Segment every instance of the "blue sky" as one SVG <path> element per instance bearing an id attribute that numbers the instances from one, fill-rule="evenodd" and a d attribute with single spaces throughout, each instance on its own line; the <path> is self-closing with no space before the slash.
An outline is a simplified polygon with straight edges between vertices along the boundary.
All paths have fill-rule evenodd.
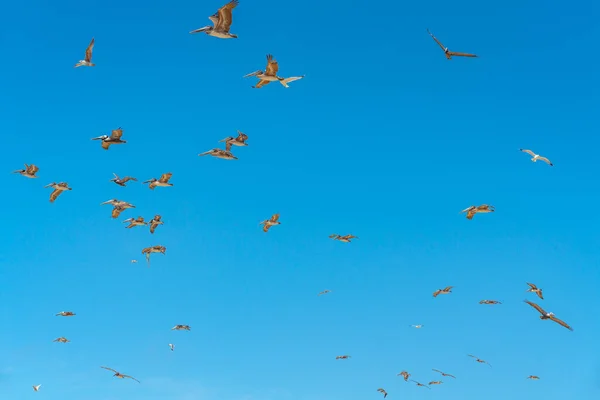
<path id="1" fill-rule="evenodd" d="M 7 174 L 2 198 L 4 239 L 0 254 L 0 399 L 93 400 L 205 400 L 263 400 L 380 399 L 379 386 L 388 390 L 389 398 L 470 400 L 596 398 L 600 390 L 600 323 L 593 313 L 600 303 L 594 290 L 600 282 L 598 218 L 593 210 L 600 200 L 598 156 L 581 157 L 597 148 L 598 70 L 596 7 L 591 1 L 567 3 L 511 0 L 493 5 L 481 1 L 388 3 L 382 11 L 366 1 L 261 4 L 240 0 L 231 30 L 238 40 L 223 40 L 187 32 L 203 26 L 224 1 L 125 2 L 112 0 L 47 2 L 26 0 L 6 5 L 0 35 L 2 49 L 2 169 Z M 275 83 L 256 91 L 242 75 L 264 67 L 267 52 L 276 56 L 282 76 L 307 75 L 286 89 Z M 237 162 L 197 156 L 239 129 L 249 135 L 247 148 L 234 148 Z M 543 320 L 523 300 L 538 301 L 524 283 L 534 282 L 545 291 L 541 305 L 575 327 L 573 332 Z M 458 376 L 429 391 L 404 382 L 395 374 L 407 369 L 421 383 L 438 379 L 432 367 Z M 105 151 L 89 139 L 121 126 L 128 143 Z M 165 223 L 152 235 L 144 228 L 125 229 L 122 220 L 140 215 L 148 219 L 159 213 Z M 447 60 L 425 30 L 429 28 L 450 50 L 478 53 L 480 58 Z M 45 184 L 65 180 L 74 188 L 50 205 Z M 113 220 L 104 200 L 122 199 L 138 206 Z M 482 202 L 494 205 L 497 211 L 468 220 L 458 211 Z M 171 171 L 173 187 L 150 190 L 139 182 Z M 73 69 L 93 36 L 95 68 Z M 151 268 L 146 268 L 140 249 L 158 244 L 168 247 L 166 255 L 153 255 Z M 40 166 L 37 181 L 9 174 L 27 162 Z M 530 162 L 521 146 L 551 158 L 555 167 Z M 265 234 L 257 223 L 279 212 L 281 224 Z M 124 188 L 109 182 L 114 172 L 139 178 Z M 116 380 L 101 364 L 134 376 L 142 382 Z M 327 238 L 333 233 L 358 235 L 359 239 L 347 245 Z M 453 294 L 432 299 L 434 289 L 454 285 Z M 76 311 L 76 318 L 53 317 L 60 310 Z M 477 304 L 485 298 L 503 301 L 498 307 Z M 170 331 L 175 324 L 190 324 L 191 332 Z M 490 362 L 492 369 L 466 356 L 472 353 Z M 58 336 L 69 337 L 71 344 L 51 343 Z M 351 354 L 351 360 L 335 361 L 340 354 Z M 525 380 L 529 374 L 539 375 L 542 381 Z M 333 293 L 316 297 L 325 288 Z"/>

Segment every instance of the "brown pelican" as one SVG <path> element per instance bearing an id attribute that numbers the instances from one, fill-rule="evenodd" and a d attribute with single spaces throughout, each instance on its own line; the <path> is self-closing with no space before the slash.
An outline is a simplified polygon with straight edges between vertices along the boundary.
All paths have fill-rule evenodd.
<path id="1" fill-rule="evenodd" d="M 46 185 L 45 188 L 51 187 L 55 190 L 50 194 L 50 202 L 53 203 L 63 191 L 69 191 L 73 189 L 68 186 L 68 183 L 64 182 L 61 182 L 57 183 L 53 182 L 53 183 Z"/>
<path id="2" fill-rule="evenodd" d="M 125 227 L 127 228 L 131 228 L 137 226 L 149 225 L 148 224 L 148 223 L 144 221 L 144 218 L 140 216 L 139 217 L 135 219 L 133 218 L 129 218 L 123 221 L 123 223 L 129 223 L 129 225 Z"/>
<path id="3" fill-rule="evenodd" d="M 158 225 L 163 225 L 163 223 L 161 220 L 161 216 L 159 215 L 155 215 L 155 216 L 150 222 L 150 233 L 153 234 Z"/>
<path id="4" fill-rule="evenodd" d="M 58 316 L 69 317 L 77 315 L 73 312 L 69 311 L 62 311 L 55 315 Z"/>
<path id="5" fill-rule="evenodd" d="M 318 293 L 318 296 L 324 295 L 332 292 L 330 291 L 332 290 L 323 290 L 325 291 L 320 291 L 322 292 Z"/>
<path id="6" fill-rule="evenodd" d="M 336 240 L 347 243 L 350 243 L 352 239 L 357 239 L 359 238 L 355 236 L 350 234 L 343 236 L 337 234 L 333 234 L 328 237 L 333 239 Z"/>
<path id="7" fill-rule="evenodd" d="M 116 199 L 111 199 L 102 203 L 101 204 L 101 205 L 110 204 L 115 207 L 130 208 L 136 208 L 134 205 L 125 201 L 123 201 Z"/>
<path id="8" fill-rule="evenodd" d="M 539 298 L 543 300 L 543 296 L 542 289 L 538 288 L 535 284 L 531 283 L 526 283 L 531 287 L 525 292 L 532 292 L 536 293 Z"/>
<path id="9" fill-rule="evenodd" d="M 477 357 L 473 355 L 467 355 L 470 357 L 475 359 L 478 363 L 482 363 L 486 364 L 491 367 L 491 366 L 487 361 L 480 359 Z"/>
<path id="10" fill-rule="evenodd" d="M 471 220 L 476 213 L 487 213 L 494 212 L 495 210 L 494 206 L 484 204 L 483 205 L 477 206 L 471 206 L 461 211 L 461 213 L 467 213 L 466 218 L 470 220 Z"/>
<path id="11" fill-rule="evenodd" d="M 276 225 L 280 225 L 280 222 L 278 221 L 279 217 L 279 214 L 275 214 L 268 220 L 266 220 L 260 223 L 259 225 L 264 225 L 263 227 L 263 231 L 266 232 L 268 231 L 270 227 Z"/>
<path id="12" fill-rule="evenodd" d="M 450 374 L 448 374 L 436 369 L 432 369 L 432 370 L 441 374 L 442 376 L 447 377 L 451 377 L 455 379 L 456 379 L 456 377 Z"/>
<path id="13" fill-rule="evenodd" d="M 567 324 L 563 321 L 559 319 L 554 316 L 554 313 L 550 312 L 547 312 L 538 305 L 535 303 L 525 300 L 523 301 L 528 304 L 537 310 L 541 314 L 540 319 L 545 320 L 551 320 L 557 323 L 570 330 L 571 331 L 573 331 L 573 328 L 572 328 Z"/>
<path id="14" fill-rule="evenodd" d="M 341 356 L 336 356 L 336 360 L 343 360 L 351 358 L 351 356 L 349 355 L 339 355 Z"/>
<path id="15" fill-rule="evenodd" d="M 111 131 L 111 136 L 106 135 L 102 135 L 98 137 L 93 138 L 90 140 L 100 140 L 102 141 L 101 145 L 103 149 L 108 150 L 111 144 L 123 144 L 128 142 L 121 139 L 123 132 L 122 128 L 119 128 Z"/>
<path id="16" fill-rule="evenodd" d="M 490 305 L 503 304 L 500 301 L 492 300 L 482 300 L 478 303 L 481 304 Z"/>
<path id="17" fill-rule="evenodd" d="M 67 343 L 71 341 L 64 337 L 60 337 L 52 341 L 54 342 Z"/>
<path id="18" fill-rule="evenodd" d="M 248 136 L 238 130 L 238 136 L 235 138 L 230 136 L 224 139 L 219 141 L 220 142 L 225 142 L 226 146 L 226 151 L 230 151 L 232 145 L 235 146 L 247 146 L 249 145 L 245 142 L 248 138 Z"/>
<path id="19" fill-rule="evenodd" d="M 209 155 L 214 157 L 217 158 L 229 160 L 237 160 L 238 158 L 233 155 L 229 150 L 226 150 L 215 148 L 206 152 L 198 154 L 198 156 L 204 156 Z M 226 146 L 230 148 L 230 144 Z"/>
<path id="20" fill-rule="evenodd" d="M 253 88 L 260 88 L 272 82 L 279 81 L 284 87 L 289 88 L 288 83 L 304 78 L 304 76 L 298 76 L 287 78 L 282 78 L 277 75 L 278 69 L 278 64 L 271 54 L 267 54 L 267 64 L 266 71 L 258 70 L 249 74 L 245 75 L 244 78 L 255 76 L 260 80 Z"/>
<path id="21" fill-rule="evenodd" d="M 111 368 L 110 368 L 102 366 L 100 367 L 107 370 L 109 370 L 115 373 L 113 376 L 121 379 L 128 378 L 129 378 L 136 381 L 136 382 L 140 383 L 138 380 L 131 376 L 123 374 Z"/>
<path id="22" fill-rule="evenodd" d="M 408 381 L 410 376 L 412 375 L 406 371 L 402 371 L 396 376 L 402 376 L 406 382 L 407 381 Z"/>
<path id="23" fill-rule="evenodd" d="M 34 391 L 36 392 L 39 391 L 39 390 L 41 386 L 41 384 L 37 384 L 39 385 L 34 385 L 32 386 Z"/>
<path id="24" fill-rule="evenodd" d="M 173 184 L 169 183 L 170 178 L 172 177 L 172 173 L 168 172 L 170 173 L 163 173 L 159 179 L 153 178 L 147 181 L 143 182 L 143 184 L 149 183 L 149 187 L 152 191 L 156 187 L 164 187 L 173 186 Z"/>
<path id="25" fill-rule="evenodd" d="M 85 54 L 85 58 L 84 60 L 80 60 L 74 67 L 76 68 L 82 66 L 87 66 L 92 67 L 96 65 L 90 61 L 92 61 L 92 53 L 94 45 L 95 40 L 93 37 L 92 39 L 86 50 Z"/>
<path id="26" fill-rule="evenodd" d="M 548 158 L 540 156 L 541 155 L 536 154 L 530 150 L 524 149 L 520 149 L 521 152 L 524 152 L 532 156 L 531 162 L 537 162 L 538 160 L 543 161 L 549 165 L 549 166 L 553 166 L 553 165 Z"/>
<path id="27" fill-rule="evenodd" d="M 429 389 L 431 388 L 429 386 L 418 382 L 414 380 L 410 380 L 413 382 L 418 386 L 423 387 L 425 387 Z"/>
<path id="28" fill-rule="evenodd" d="M 427 385 L 439 385 L 443 383 L 443 381 L 432 381 Z"/>
<path id="29" fill-rule="evenodd" d="M 121 179 L 117 174 L 113 173 L 113 175 L 116 177 L 110 180 L 120 186 L 125 187 L 127 182 L 131 180 L 133 181 L 137 181 L 137 179 L 136 178 L 127 176 Z"/>
<path id="30" fill-rule="evenodd" d="M 174 344 L 169 344 L 169 346 L 172 352 L 173 350 L 174 352 L 174 346 L 175 348 Z"/>
<path id="31" fill-rule="evenodd" d="M 377 391 L 381 393 L 382 393 L 384 398 L 388 397 L 387 396 L 387 392 L 382 388 L 377 389 Z"/>
<path id="32" fill-rule="evenodd" d="M 447 294 L 451 293 L 451 288 L 452 290 L 453 286 L 449 286 L 443 289 L 439 289 L 437 290 L 433 293 L 433 297 L 436 297 L 441 294 Z"/>
<path id="33" fill-rule="evenodd" d="M 219 38 L 224 39 L 237 38 L 237 35 L 229 33 L 232 22 L 232 10 L 239 4 L 238 0 L 233 0 L 220 8 L 215 14 L 209 17 L 214 26 L 207 26 L 188 32 L 192 34 L 204 32 L 208 35 Z"/>
<path id="34" fill-rule="evenodd" d="M 166 250 L 166 246 L 156 245 L 154 246 L 145 248 L 142 250 L 142 254 L 145 254 L 147 260 L 148 266 L 149 268 L 150 264 L 150 254 L 153 253 L 160 253 L 165 254 Z"/>
<path id="35" fill-rule="evenodd" d="M 537 380 L 541 379 L 539 377 L 534 375 L 531 375 L 526 378 L 527 379 L 533 380 Z"/>
<path id="36" fill-rule="evenodd" d="M 24 164 L 26 169 L 13 171 L 13 173 L 18 173 L 28 178 L 37 178 L 39 177 L 35 175 L 39 170 L 39 168 L 33 164 L 29 165 L 28 164 Z"/>
<path id="37" fill-rule="evenodd" d="M 188 325 L 176 325 L 170 330 L 185 330 L 190 331 L 191 329 L 192 328 Z"/>
<path id="38" fill-rule="evenodd" d="M 427 29 L 427 31 L 429 34 L 434 40 L 443 50 L 445 54 L 446 58 L 450 60 L 452 56 L 473 57 L 477 57 L 477 55 L 468 53 L 455 52 L 451 51 L 446 47 Z"/>

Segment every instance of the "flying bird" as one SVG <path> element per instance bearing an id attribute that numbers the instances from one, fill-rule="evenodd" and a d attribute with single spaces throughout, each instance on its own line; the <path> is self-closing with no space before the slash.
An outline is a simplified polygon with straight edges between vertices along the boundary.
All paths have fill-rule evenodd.
<path id="1" fill-rule="evenodd" d="M 174 344 L 169 344 L 170 350 L 173 351 L 174 351 L 174 346 L 175 348 Z"/>
<path id="2" fill-rule="evenodd" d="M 432 369 L 432 370 L 441 374 L 442 376 L 447 377 L 451 377 L 455 379 L 456 379 L 456 377 L 450 374 L 448 374 L 436 369 Z"/>
<path id="3" fill-rule="evenodd" d="M 145 248 L 142 250 L 142 254 L 145 254 L 148 265 L 148 268 L 150 265 L 150 254 L 153 253 L 160 253 L 165 254 L 166 250 L 166 246 L 156 245 L 154 246 Z"/>
<path id="4" fill-rule="evenodd" d="M 483 204 L 484 205 L 476 206 L 471 206 L 461 211 L 461 213 L 467 213 L 466 218 L 470 220 L 471 220 L 476 213 L 487 213 L 494 212 L 495 210 L 494 206 Z"/>
<path id="5" fill-rule="evenodd" d="M 71 341 L 64 337 L 59 337 L 52 341 L 54 342 L 67 343 Z"/>
<path id="6" fill-rule="evenodd" d="M 349 355 L 339 355 L 341 356 L 336 356 L 336 360 L 343 360 L 351 358 L 351 356 Z"/>
<path id="7" fill-rule="evenodd" d="M 479 304 L 494 305 L 499 304 L 503 304 L 499 301 L 493 300 L 481 300 L 479 303 Z"/>
<path id="8" fill-rule="evenodd" d="M 129 378 L 136 381 L 136 382 L 140 383 L 139 380 L 138 380 L 131 376 L 123 374 L 111 368 L 110 368 L 102 366 L 100 367 L 107 370 L 109 370 L 115 373 L 113 376 L 121 379 L 128 378 Z"/>
<path id="9" fill-rule="evenodd" d="M 155 217 L 149 222 L 150 226 L 150 233 L 153 234 L 155 230 L 159 225 L 163 225 L 164 224 L 161 220 L 161 216 L 159 215 L 155 215 Z"/>
<path id="10" fill-rule="evenodd" d="M 333 234 L 328 237 L 331 238 L 331 239 L 347 243 L 350 243 L 352 239 L 357 239 L 359 238 L 355 236 L 350 234 L 343 236 L 337 234 Z"/>
<path id="11" fill-rule="evenodd" d="M 210 150 L 203 153 L 198 154 L 198 156 L 204 156 L 209 155 L 213 157 L 222 159 L 231 160 L 237 160 L 238 158 L 232 154 L 229 150 L 225 150 L 216 148 Z"/>
<path id="12" fill-rule="evenodd" d="M 148 225 L 148 222 L 145 222 L 143 217 L 139 216 L 139 217 L 135 219 L 133 218 L 129 218 L 123 221 L 123 223 L 129 223 L 129 225 L 125 227 L 127 228 L 132 228 L 136 226 L 139 226 Z"/>
<path id="13" fill-rule="evenodd" d="M 406 371 L 402 371 L 396 376 L 402 376 L 406 382 L 407 381 L 408 381 L 410 376 L 412 375 Z"/>
<path id="14" fill-rule="evenodd" d="M 131 180 L 133 181 L 137 181 L 137 179 L 133 177 L 125 176 L 125 177 L 121 179 L 117 174 L 113 173 L 114 177 L 114 178 L 110 180 L 120 186 L 125 187 L 127 182 Z"/>
<path id="15" fill-rule="evenodd" d="M 323 290 L 325 291 L 320 291 L 322 292 L 318 293 L 318 296 L 324 295 L 329 293 L 332 291 L 330 290 Z"/>
<path id="16" fill-rule="evenodd" d="M 453 57 L 451 56 L 473 57 L 477 57 L 477 55 L 468 53 L 456 52 L 451 51 L 446 47 L 427 29 L 427 31 L 429 34 L 434 40 L 442 49 L 447 59 L 449 60 Z"/>
<path id="17" fill-rule="evenodd" d="M 524 152 L 532 156 L 531 160 L 532 162 L 536 162 L 539 160 L 544 162 L 551 166 L 553 166 L 553 165 L 548 158 L 540 156 L 541 155 L 536 154 L 530 150 L 524 149 L 520 149 L 521 152 Z"/>
<path id="18" fill-rule="evenodd" d="M 248 136 L 238 130 L 238 132 L 237 130 L 238 136 L 234 138 L 230 136 L 224 139 L 219 141 L 220 142 L 225 142 L 226 146 L 226 151 L 230 151 L 232 145 L 235 146 L 247 146 L 249 145 L 245 142 L 248 138 Z"/>
<path id="19" fill-rule="evenodd" d="M 473 358 L 479 363 L 483 363 L 489 365 L 491 368 L 491 366 L 487 361 L 480 359 L 477 357 L 473 355 L 467 355 L 472 358 Z"/>
<path id="20" fill-rule="evenodd" d="M 109 204 L 115 207 L 121 207 L 125 209 L 130 208 L 136 208 L 134 205 L 128 202 L 119 200 L 117 199 L 111 199 L 109 200 L 104 202 L 99 205 L 102 205 Z"/>
<path id="21" fill-rule="evenodd" d="M 121 139 L 123 132 L 122 128 L 119 128 L 112 131 L 110 136 L 106 135 L 102 135 L 91 139 L 92 140 L 101 140 L 101 147 L 107 151 L 111 145 L 116 144 L 123 144 L 128 143 Z"/>
<path id="22" fill-rule="evenodd" d="M 537 380 L 541 379 L 539 377 L 534 375 L 531 375 L 526 378 L 527 379 L 533 380 Z"/>
<path id="23" fill-rule="evenodd" d="M 410 380 L 413 382 L 418 386 L 423 387 L 425 387 L 429 389 L 431 388 L 429 386 L 418 382 L 414 380 Z"/>
<path id="24" fill-rule="evenodd" d="M 62 311 L 55 315 L 58 316 L 69 317 L 77 315 L 73 312 L 69 311 Z"/>
<path id="25" fill-rule="evenodd" d="M 137 260 L 133 259 L 129 262 L 133 263 L 137 263 Z"/>
<path id="26" fill-rule="evenodd" d="M 94 37 L 92 39 L 86 50 L 85 54 L 85 58 L 84 60 L 80 60 L 77 64 L 75 64 L 74 68 L 80 67 L 81 66 L 94 67 L 95 65 L 92 61 L 92 53 L 95 41 Z"/>
<path id="27" fill-rule="evenodd" d="M 432 381 L 427 385 L 438 385 L 443 384 L 443 381 Z"/>
<path id="28" fill-rule="evenodd" d="M 288 88 L 289 87 L 288 83 L 304 78 L 304 76 L 298 76 L 287 78 L 283 78 L 277 75 L 278 69 L 278 63 L 271 54 L 267 54 L 267 66 L 265 71 L 259 70 L 248 74 L 243 77 L 244 78 L 256 76 L 260 81 L 254 86 L 251 88 L 260 88 L 272 82 L 279 81 L 284 87 Z"/>
<path id="29" fill-rule="evenodd" d="M 278 221 L 279 217 L 279 214 L 274 214 L 270 219 L 263 221 L 258 225 L 264 225 L 263 227 L 263 231 L 267 233 L 270 228 L 270 227 L 275 225 L 279 225 L 282 224 Z"/>
<path id="30" fill-rule="evenodd" d="M 40 170 L 37 166 L 33 164 L 29 165 L 27 164 L 23 164 L 25 165 L 25 169 L 13 171 L 13 173 L 17 173 L 28 178 L 37 178 L 39 177 L 35 174 Z"/>
<path id="31" fill-rule="evenodd" d="M 173 184 L 169 183 L 170 178 L 172 177 L 172 173 L 168 172 L 161 175 L 160 179 L 153 178 L 147 181 L 143 182 L 143 184 L 149 183 L 149 188 L 153 191 L 155 187 L 164 187 L 173 186 Z"/>
<path id="32" fill-rule="evenodd" d="M 170 330 L 185 330 L 190 331 L 191 329 L 192 328 L 188 325 L 176 325 Z"/>
<path id="33" fill-rule="evenodd" d="M 41 386 L 41 384 L 36 385 L 32 386 L 34 391 L 36 392 L 39 391 L 39 390 Z"/>
<path id="34" fill-rule="evenodd" d="M 543 296 L 542 289 L 538 288 L 535 284 L 531 283 L 526 283 L 531 287 L 525 292 L 532 292 L 536 294 L 537 294 L 538 297 L 543 300 Z"/>
<path id="35" fill-rule="evenodd" d="M 441 294 L 447 294 L 452 293 L 451 288 L 452 290 L 453 286 L 448 286 L 443 289 L 439 289 L 434 292 L 433 295 L 434 298 Z"/>
<path id="36" fill-rule="evenodd" d="M 63 191 L 69 191 L 73 189 L 68 186 L 68 183 L 64 182 L 61 182 L 57 183 L 53 182 L 53 183 L 46 185 L 45 188 L 51 187 L 55 190 L 50 194 L 50 202 L 53 203 Z"/>
<path id="37" fill-rule="evenodd" d="M 543 309 L 537 304 L 526 300 L 523 301 L 528 304 L 532 307 L 536 309 L 541 314 L 540 319 L 544 320 L 548 320 L 548 319 L 553 321 L 572 331 L 573 331 L 573 328 L 563 321 L 559 319 L 554 316 L 554 313 L 550 312 L 547 312 Z"/>
<path id="38" fill-rule="evenodd" d="M 216 13 L 209 17 L 214 26 L 206 26 L 189 32 L 190 34 L 194 34 L 203 32 L 211 36 L 223 39 L 237 38 L 237 35 L 229 33 L 232 22 L 232 10 L 239 4 L 238 0 L 233 0 L 220 8 Z"/>
<path id="39" fill-rule="evenodd" d="M 420 324 L 416 325 L 410 325 L 410 326 L 415 328 L 418 329 L 422 328 L 424 325 Z"/>
<path id="40" fill-rule="evenodd" d="M 387 396 L 387 392 L 382 388 L 378 388 L 377 391 L 383 394 L 383 397 L 386 398 Z"/>

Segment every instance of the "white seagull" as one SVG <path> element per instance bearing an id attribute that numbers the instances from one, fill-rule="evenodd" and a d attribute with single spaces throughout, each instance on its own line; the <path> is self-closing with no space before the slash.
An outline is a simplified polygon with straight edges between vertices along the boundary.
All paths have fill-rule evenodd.
<path id="1" fill-rule="evenodd" d="M 169 346 L 172 352 L 173 350 L 174 352 L 174 347 L 176 347 L 172 344 L 169 344 Z"/>
<path id="2" fill-rule="evenodd" d="M 527 149 L 520 149 L 521 152 L 523 152 L 527 153 L 532 156 L 531 162 L 536 162 L 539 160 L 543 161 L 548 164 L 548 165 L 553 166 L 553 165 L 549 159 L 545 157 L 539 156 L 541 155 L 536 154 L 532 151 Z"/>

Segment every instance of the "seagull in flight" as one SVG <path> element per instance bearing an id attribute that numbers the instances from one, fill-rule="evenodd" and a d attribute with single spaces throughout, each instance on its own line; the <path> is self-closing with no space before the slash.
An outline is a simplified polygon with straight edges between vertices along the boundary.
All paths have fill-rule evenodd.
<path id="1" fill-rule="evenodd" d="M 450 60 L 453 56 L 472 57 L 478 57 L 477 55 L 468 53 L 457 52 L 451 51 L 446 47 L 427 29 L 427 31 L 429 34 L 433 39 L 442 49 L 447 59 Z"/>
<path id="2" fill-rule="evenodd" d="M 175 348 L 174 344 L 169 344 L 169 346 L 172 352 L 173 350 L 174 352 L 174 346 Z"/>
<path id="3" fill-rule="evenodd" d="M 536 162 L 539 160 L 544 162 L 551 166 L 553 166 L 553 165 L 549 159 L 545 157 L 539 156 L 541 155 L 536 154 L 532 151 L 527 149 L 520 149 L 520 151 L 528 154 L 532 156 L 531 160 L 532 162 Z"/>

